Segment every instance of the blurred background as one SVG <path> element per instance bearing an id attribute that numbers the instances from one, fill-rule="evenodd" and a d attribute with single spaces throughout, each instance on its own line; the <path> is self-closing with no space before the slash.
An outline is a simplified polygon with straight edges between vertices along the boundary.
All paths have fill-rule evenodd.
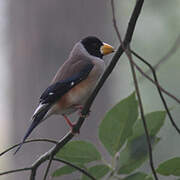
<path id="1" fill-rule="evenodd" d="M 61 64 L 66 60 L 74 44 L 82 38 L 89 35 L 94 35 L 115 47 L 119 45 L 112 23 L 112 14 L 109 0 L 100 1 L 94 0 L 85 1 L 81 0 L 72 1 L 64 0 L 59 1 L 57 0 L 0 0 L 0 82 L 1 86 L 0 91 L 0 110 L 1 116 L 0 120 L 1 124 L 0 137 L 0 151 L 20 141 L 29 125 L 29 120 L 38 102 L 39 96 L 49 83 Z M 144 3 L 143 10 L 138 21 L 135 32 L 133 37 L 132 48 L 148 60 L 151 64 L 155 64 L 170 49 L 180 33 L 180 0 L 171 1 L 167 0 L 159 1 L 149 0 Z M 91 111 L 91 115 L 81 129 L 81 134 L 75 139 L 85 139 L 94 142 L 104 155 L 107 155 L 103 147 L 98 143 L 97 134 L 98 126 L 106 111 L 123 98 L 128 96 L 134 90 L 129 65 L 127 58 L 123 56 L 100 92 L 93 105 Z M 42 143 L 26 144 L 15 157 L 12 151 L 0 158 L 0 170 L 6 170 L 23 167 L 29 165 L 52 146 L 52 144 Z M 162 86 L 173 94 L 180 98 L 180 90 L 179 81 L 180 73 L 179 69 L 180 63 L 179 59 L 180 55 L 180 50 L 177 50 L 160 68 L 157 73 Z M 178 135 L 169 123 L 168 117 L 166 123 L 159 135 L 163 139 L 156 147 L 154 153 L 154 158 L 156 164 L 173 156 L 179 155 L 180 143 Z M 64 118 L 54 116 L 33 131 L 31 138 L 49 138 L 58 140 L 69 130 L 63 119 Z M 161 110 L 163 107 L 156 90 L 151 83 L 143 79 L 140 84 L 144 107 L 146 112 L 150 112 L 154 110 Z M 122 35 L 124 35 L 130 15 L 134 6 L 135 1 L 120 0 L 115 2 L 118 26 Z M 173 116 L 180 128 L 180 106 L 170 98 L 166 97 Z M 3 180 L 24 180 L 29 178 L 29 172 L 22 172 L 10 175 L 3 176 Z M 38 169 L 37 179 L 41 179 L 43 165 Z M 145 165 L 144 167 L 147 172 L 151 172 L 149 166 Z M 108 65 L 111 56 L 107 56 L 105 60 Z M 54 163 L 51 171 L 59 165 Z M 72 175 L 67 177 L 72 180 Z M 140 66 L 145 70 L 147 70 L 144 66 Z M 71 118 L 77 119 L 76 115 Z M 174 179 L 170 177 L 166 179 Z"/>

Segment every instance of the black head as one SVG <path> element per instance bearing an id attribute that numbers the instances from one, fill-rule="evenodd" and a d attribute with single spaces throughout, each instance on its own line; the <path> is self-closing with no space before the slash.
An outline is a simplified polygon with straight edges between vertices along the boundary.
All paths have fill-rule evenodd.
<path id="1" fill-rule="evenodd" d="M 96 37 L 92 36 L 89 36 L 81 40 L 81 42 L 86 50 L 87 50 L 89 54 L 97 57 L 102 58 L 103 56 L 103 54 L 101 52 L 101 47 L 103 46 L 103 42 Z"/>

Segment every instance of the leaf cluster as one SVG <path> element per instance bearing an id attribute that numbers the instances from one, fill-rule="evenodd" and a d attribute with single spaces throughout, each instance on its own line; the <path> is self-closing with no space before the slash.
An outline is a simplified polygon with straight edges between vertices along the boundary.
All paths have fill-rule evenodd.
<path id="1" fill-rule="evenodd" d="M 66 145 L 56 154 L 56 158 L 62 159 L 72 163 L 79 167 L 83 168 L 93 176 L 97 179 L 102 179 L 104 176 L 108 179 L 133 180 L 153 180 L 151 174 L 147 174 L 143 172 L 139 172 L 137 169 L 142 166 L 144 162 L 148 159 L 148 148 L 145 134 L 142 122 L 142 120 L 138 118 L 138 104 L 136 98 L 135 93 L 132 93 L 131 95 L 121 101 L 117 104 L 110 110 L 106 114 L 99 126 L 98 131 L 98 137 L 100 141 L 103 145 L 109 154 L 112 160 L 109 164 L 103 158 L 101 154 L 93 144 L 89 142 L 85 141 L 71 141 Z M 166 114 L 163 110 L 149 113 L 145 116 L 152 145 L 154 150 L 155 145 L 162 139 L 156 135 L 164 124 Z M 180 158 L 174 158 L 159 165 L 157 172 L 162 175 L 168 176 L 169 175 L 180 176 Z M 78 170 L 66 165 L 59 168 L 52 174 L 53 177 L 57 177 L 73 173 Z M 79 179 L 84 180 L 89 180 L 89 178 L 84 175 L 80 175 Z"/>

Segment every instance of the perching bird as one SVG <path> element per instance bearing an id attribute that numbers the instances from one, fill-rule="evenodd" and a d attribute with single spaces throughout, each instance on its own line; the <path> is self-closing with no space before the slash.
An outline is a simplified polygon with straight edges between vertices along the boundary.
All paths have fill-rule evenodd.
<path id="1" fill-rule="evenodd" d="M 73 128 L 73 124 L 71 122 L 68 118 L 67 115 L 79 110 L 82 110 L 83 106 L 95 87 L 96 84 L 105 69 L 105 64 L 102 56 L 112 53 L 114 51 L 113 47 L 101 41 L 96 37 L 92 36 L 89 36 L 76 43 L 71 52 L 68 59 L 65 62 L 59 69 L 55 76 L 50 85 L 43 93 L 40 98 L 39 105 L 36 109 L 32 117 L 32 123 L 25 135 L 21 143 L 15 152 L 17 153 L 27 138 L 31 133 L 35 127 L 50 116 L 54 114 L 61 114 L 65 119 L 70 127 Z"/>

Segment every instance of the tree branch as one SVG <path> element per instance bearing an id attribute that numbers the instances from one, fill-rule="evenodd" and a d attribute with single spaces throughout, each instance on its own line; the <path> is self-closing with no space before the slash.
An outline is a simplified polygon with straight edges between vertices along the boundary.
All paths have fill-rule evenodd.
<path id="1" fill-rule="evenodd" d="M 61 162 L 67 165 L 72 167 L 81 172 L 85 175 L 93 180 L 96 180 L 94 177 L 85 170 L 71 163 L 61 159 L 55 158 L 53 158 L 53 160 Z"/>
<path id="2" fill-rule="evenodd" d="M 48 142 L 56 144 L 59 143 L 57 141 L 49 139 L 31 139 L 33 140 L 28 140 L 24 142 L 24 144 L 32 142 Z M 13 149 L 20 145 L 22 143 L 17 143 L 19 144 L 16 144 L 12 146 L 4 151 L 0 153 L 0 156 L 4 155 L 4 154 Z"/>
<path id="3" fill-rule="evenodd" d="M 129 60 L 131 68 L 133 78 L 135 89 L 137 96 L 140 110 L 141 116 L 141 117 L 143 124 L 145 132 L 148 148 L 150 164 L 151 169 L 155 179 L 158 180 L 158 178 L 154 167 L 153 158 L 151 142 L 147 126 L 144 113 L 144 110 L 141 98 L 140 91 L 138 85 L 138 83 L 134 67 L 134 65 L 132 57 L 130 50 L 130 44 L 126 47 L 128 47 L 128 50 L 124 49 L 127 56 Z M 113 22 L 116 33 L 120 42 L 121 44 L 122 42 L 120 33 L 116 24 L 115 12 L 114 7 L 114 0 L 111 0 L 111 4 L 113 17 Z M 123 44 L 122 43 L 123 48 L 125 48 Z"/>
<path id="4" fill-rule="evenodd" d="M 36 161 L 34 165 L 38 168 L 38 166 L 48 159 L 49 159 L 50 155 L 52 155 L 54 156 L 62 147 L 74 137 L 74 135 L 75 132 L 79 132 L 80 129 L 85 119 L 86 115 L 87 115 L 92 104 L 99 91 L 111 73 L 119 59 L 123 53 L 124 51 L 124 49 L 121 44 L 120 46 L 115 54 L 112 59 L 112 60 L 106 69 L 100 80 L 97 85 L 90 97 L 88 99 L 81 113 L 82 113 L 76 124 L 73 129 L 74 134 L 72 132 L 68 132 L 59 142 L 59 143 L 48 152 L 44 154 Z M 128 25 L 127 32 L 125 38 L 124 42 L 123 40 L 123 45 L 127 47 L 127 46 L 130 42 L 132 38 L 136 23 L 141 11 L 144 0 L 137 0 L 135 7 L 132 14 Z"/>
<path id="5" fill-rule="evenodd" d="M 149 152 L 149 158 L 151 169 L 155 179 L 158 180 L 158 178 L 154 167 L 153 158 L 152 148 L 151 141 L 149 134 L 148 129 L 145 118 L 143 106 L 140 93 L 139 89 L 136 75 L 135 71 L 132 57 L 130 51 L 128 52 L 129 54 L 129 59 L 132 73 L 133 77 L 133 79 L 134 83 L 137 96 L 140 110 L 141 117 L 143 124 L 146 136 L 147 143 Z"/>
<path id="6" fill-rule="evenodd" d="M 45 174 L 43 180 L 46 180 L 48 173 L 50 169 L 51 164 L 53 159 L 53 156 L 51 155 L 49 160 L 48 165 L 46 169 Z"/>
<path id="7" fill-rule="evenodd" d="M 178 49 L 179 47 L 180 49 L 180 33 L 172 46 L 166 54 L 156 63 L 153 67 L 154 70 L 158 70 L 160 66 L 161 65 L 167 61 L 173 54 L 175 54 Z M 145 72 L 148 76 L 149 75 L 151 71 L 152 70 L 149 70 Z"/>
<path id="8" fill-rule="evenodd" d="M 180 104 L 180 99 L 179 99 L 175 96 L 163 88 L 158 84 L 151 78 L 147 75 L 146 76 L 145 72 L 143 72 L 141 68 L 134 62 L 133 61 L 134 65 L 139 72 L 151 82 L 157 86 L 158 87 L 160 87 L 158 88 L 168 96 L 174 100 L 179 104 Z"/>
<path id="9" fill-rule="evenodd" d="M 148 66 L 152 72 L 154 79 L 156 83 L 156 86 L 158 91 L 163 104 L 166 111 L 169 117 L 170 121 L 172 125 L 180 135 L 180 130 L 174 121 L 170 112 L 168 108 L 167 104 L 163 95 L 159 86 L 159 83 L 157 78 L 156 73 L 154 69 L 151 65 L 151 64 L 148 63 L 144 58 L 140 57 L 137 53 L 132 50 L 131 51 L 134 56 L 135 56 Z"/>
<path id="10" fill-rule="evenodd" d="M 37 168 L 33 168 L 31 169 L 30 180 L 35 180 L 36 174 L 36 172 Z"/>
<path id="11" fill-rule="evenodd" d="M 36 172 L 39 166 L 44 162 L 50 158 L 52 156 L 53 158 L 55 154 L 66 144 L 73 138 L 75 133 L 79 132 L 80 129 L 83 124 L 91 106 L 100 89 L 101 89 L 103 85 L 113 70 L 120 57 L 121 57 L 124 51 L 132 40 L 133 33 L 135 29 L 136 23 L 141 11 L 144 1 L 145 0 L 137 0 L 132 14 L 130 19 L 125 37 L 124 41 L 123 42 L 123 47 L 121 44 L 119 47 L 112 59 L 112 60 L 106 69 L 93 92 L 87 101 L 81 113 L 82 113 L 82 116 L 80 116 L 76 124 L 73 129 L 73 132 L 69 132 L 52 148 L 33 163 L 31 173 L 30 180 L 34 180 L 35 178 Z"/>
<path id="12" fill-rule="evenodd" d="M 32 169 L 32 167 L 24 167 L 26 168 L 22 168 L 13 170 L 7 171 L 0 173 L 0 176 L 13 173 L 18 172 L 24 171 L 28 171 Z"/>

